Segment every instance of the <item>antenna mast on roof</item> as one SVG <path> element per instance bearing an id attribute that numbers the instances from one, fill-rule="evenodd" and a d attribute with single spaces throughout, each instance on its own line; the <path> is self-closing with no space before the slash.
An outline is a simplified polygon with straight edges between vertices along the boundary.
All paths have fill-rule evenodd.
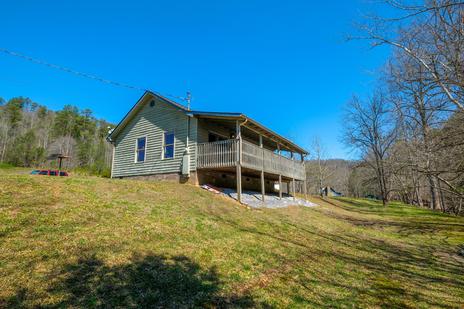
<path id="1" fill-rule="evenodd" d="M 191 100 L 191 95 L 190 91 L 187 91 L 186 95 L 186 99 L 185 99 L 187 102 L 187 109 L 190 110 Z"/>

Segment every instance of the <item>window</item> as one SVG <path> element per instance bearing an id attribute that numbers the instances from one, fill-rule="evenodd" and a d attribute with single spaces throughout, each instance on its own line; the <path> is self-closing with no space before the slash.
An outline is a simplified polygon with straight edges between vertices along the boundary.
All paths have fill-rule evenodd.
<path id="1" fill-rule="evenodd" d="M 137 138 L 136 145 L 135 162 L 144 162 L 145 160 L 146 142 L 146 137 L 140 137 L 142 138 Z"/>
<path id="2" fill-rule="evenodd" d="M 165 132 L 164 134 L 163 153 L 163 157 L 164 159 L 173 158 L 174 156 L 174 132 Z"/>

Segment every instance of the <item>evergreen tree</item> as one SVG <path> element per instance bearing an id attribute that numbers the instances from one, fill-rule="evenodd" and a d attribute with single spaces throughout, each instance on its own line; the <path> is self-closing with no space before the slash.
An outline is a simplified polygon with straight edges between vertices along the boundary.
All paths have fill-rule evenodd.
<path id="1" fill-rule="evenodd" d="M 11 98 L 6 102 L 0 98 L 0 162 L 4 162 L 18 166 L 30 167 L 34 166 L 48 168 L 56 167 L 58 154 L 70 156 L 65 162 L 65 167 L 76 168 L 92 173 L 109 175 L 109 168 L 111 164 L 111 145 L 106 142 L 106 137 L 108 130 L 112 125 L 104 120 L 97 120 L 90 109 L 79 110 L 76 106 L 68 105 L 64 106 L 62 110 L 55 112 L 27 98 L 21 97 Z"/>

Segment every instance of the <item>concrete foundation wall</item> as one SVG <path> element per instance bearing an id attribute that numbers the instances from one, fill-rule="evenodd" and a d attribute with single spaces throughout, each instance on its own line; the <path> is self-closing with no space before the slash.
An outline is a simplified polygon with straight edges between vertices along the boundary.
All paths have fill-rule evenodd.
<path id="1" fill-rule="evenodd" d="M 170 181 L 182 183 L 189 183 L 194 185 L 198 185 L 198 177 L 197 172 L 190 172 L 190 177 L 185 177 L 182 175 L 178 173 L 153 174 L 151 175 L 132 176 L 122 177 L 117 177 L 119 178 L 130 179 L 143 180 L 164 181 Z"/>
<path id="2" fill-rule="evenodd" d="M 219 187 L 236 189 L 236 177 L 235 173 L 228 173 L 217 171 L 210 171 L 199 170 L 191 172 L 189 178 L 184 178 L 180 173 L 172 173 L 158 174 L 134 176 L 116 177 L 123 179 L 130 179 L 154 181 L 170 181 L 182 183 L 187 183 L 195 185 L 208 184 Z M 259 192 L 261 191 L 261 181 L 260 177 L 251 177 L 242 175 L 242 190 L 247 190 Z M 274 185 L 275 181 L 265 179 L 265 191 L 268 193 L 278 193 L 278 190 L 275 190 Z M 283 193 L 290 193 L 286 182 L 282 182 L 282 189 Z"/>

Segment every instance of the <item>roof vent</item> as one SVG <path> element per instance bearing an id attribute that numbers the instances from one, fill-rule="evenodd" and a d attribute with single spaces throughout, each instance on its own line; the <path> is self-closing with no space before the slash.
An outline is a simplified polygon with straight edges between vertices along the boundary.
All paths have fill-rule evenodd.
<path id="1" fill-rule="evenodd" d="M 150 103 L 150 107 L 154 107 L 155 105 L 155 100 L 152 100 Z"/>

